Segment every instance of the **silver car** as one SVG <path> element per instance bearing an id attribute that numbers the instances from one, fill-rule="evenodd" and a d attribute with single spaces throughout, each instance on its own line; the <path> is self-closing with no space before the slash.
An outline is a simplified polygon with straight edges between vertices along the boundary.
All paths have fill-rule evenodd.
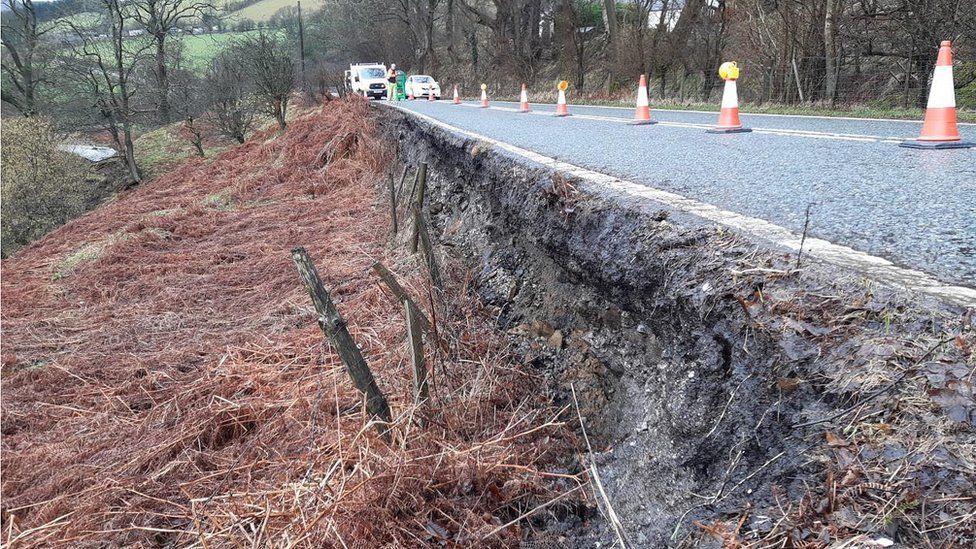
<path id="1" fill-rule="evenodd" d="M 406 78 L 405 88 L 405 92 L 408 96 L 412 95 L 416 98 L 428 98 L 432 95 L 436 99 L 441 99 L 441 90 L 439 84 L 431 76 L 425 75 L 413 75 Z"/>

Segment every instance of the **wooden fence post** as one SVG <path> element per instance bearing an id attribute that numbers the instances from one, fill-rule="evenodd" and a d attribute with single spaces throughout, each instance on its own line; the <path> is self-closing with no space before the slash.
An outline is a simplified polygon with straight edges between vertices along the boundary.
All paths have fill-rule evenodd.
<path id="1" fill-rule="evenodd" d="M 393 176 L 391 173 L 388 179 L 388 185 L 390 194 L 391 206 L 392 228 L 392 234 L 395 238 L 398 232 L 398 218 L 397 213 L 396 192 L 393 180 Z"/>
<path id="2" fill-rule="evenodd" d="M 400 197 L 402 196 L 403 188 L 407 174 L 408 170 L 408 166 L 405 165 L 402 171 L 400 179 L 397 188 L 395 196 L 395 202 L 398 202 Z"/>
<path id="3" fill-rule="evenodd" d="M 325 288 L 309 255 L 303 247 L 298 247 L 292 250 L 292 257 L 304 285 L 308 291 L 319 318 L 319 324 L 344 363 L 354 384 L 366 397 L 366 408 L 373 416 L 388 424 L 380 427 L 381 433 L 385 434 L 392 419 L 391 412 L 386 399 L 379 388 L 360 350 L 349 333 L 343 320 Z"/>
<path id="4" fill-rule="evenodd" d="M 372 267 L 375 272 L 391 291 L 398 302 L 408 301 L 415 310 L 415 315 L 420 326 L 423 331 L 429 332 L 431 328 L 431 323 L 427 317 L 414 302 L 409 296 L 406 291 L 398 281 L 391 271 L 379 262 L 375 262 Z"/>
<path id="5" fill-rule="evenodd" d="M 417 404 L 421 406 L 429 399 L 429 391 L 427 379 L 427 372 L 425 363 L 421 330 L 417 318 L 415 308 L 409 300 L 403 300 L 406 315 L 408 339 L 408 347 L 410 354 L 415 397 Z"/>
<path id="6" fill-rule="evenodd" d="M 439 289 L 443 289 L 443 285 L 427 226 L 421 210 L 420 205 L 415 205 L 413 211 L 415 233 L 417 236 L 423 253 L 425 257 L 430 277 L 434 285 Z"/>
<path id="7" fill-rule="evenodd" d="M 427 162 L 421 164 L 418 173 L 418 184 L 415 186 L 420 190 L 416 197 L 414 207 L 422 209 L 423 205 L 427 178 Z M 410 243 L 410 253 L 417 253 L 418 245 L 419 230 L 415 220 Z"/>

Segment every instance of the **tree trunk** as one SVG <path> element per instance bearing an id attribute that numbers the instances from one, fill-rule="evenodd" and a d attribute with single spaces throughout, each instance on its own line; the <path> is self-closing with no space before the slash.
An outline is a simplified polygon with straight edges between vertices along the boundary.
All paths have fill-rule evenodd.
<path id="1" fill-rule="evenodd" d="M 169 86 L 166 63 L 165 46 L 166 33 L 160 33 L 155 36 L 156 50 L 155 56 L 156 70 L 156 81 L 158 97 L 157 114 L 161 123 L 165 124 L 170 121 Z"/>
<path id="2" fill-rule="evenodd" d="M 601 3 L 602 16 L 606 32 L 607 58 L 607 70 L 608 74 L 607 83 L 607 93 L 613 92 L 616 85 L 616 74 L 619 56 L 618 47 L 618 28 L 616 14 L 616 4 L 615 0 L 602 0 Z"/>
<path id="3" fill-rule="evenodd" d="M 131 126 L 129 122 L 125 121 L 123 124 L 124 150 L 124 155 L 128 171 L 130 176 L 135 183 L 140 183 L 142 180 L 136 161 L 134 153 L 134 147 L 132 137 Z"/>
<path id="4" fill-rule="evenodd" d="M 272 107 L 273 114 L 277 122 L 280 131 L 284 131 L 287 126 L 286 115 L 287 103 L 287 99 L 279 99 L 274 100 Z"/>
<path id="5" fill-rule="evenodd" d="M 450 57 L 454 60 L 455 52 L 454 54 L 455 31 L 455 13 L 454 0 L 447 0 L 445 18 L 445 39 L 447 43 L 446 49 Z"/>
<path id="6" fill-rule="evenodd" d="M 840 0 L 826 0 L 824 20 L 824 53 L 825 67 L 824 98 L 831 106 L 835 102 L 837 94 L 838 64 L 837 29 L 836 18 Z"/>

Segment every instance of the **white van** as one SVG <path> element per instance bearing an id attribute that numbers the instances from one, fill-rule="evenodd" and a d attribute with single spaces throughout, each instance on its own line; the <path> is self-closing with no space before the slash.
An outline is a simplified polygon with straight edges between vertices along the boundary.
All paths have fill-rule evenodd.
<path id="1" fill-rule="evenodd" d="M 363 64 L 351 64 L 349 70 L 345 70 L 346 83 L 347 89 L 354 93 L 360 94 L 367 98 L 382 99 L 386 97 L 387 93 L 387 70 L 385 65 L 374 63 L 365 63 Z"/>

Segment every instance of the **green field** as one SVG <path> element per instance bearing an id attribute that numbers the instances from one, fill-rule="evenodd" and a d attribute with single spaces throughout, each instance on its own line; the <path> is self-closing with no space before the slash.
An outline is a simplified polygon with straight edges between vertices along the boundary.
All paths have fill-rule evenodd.
<path id="1" fill-rule="evenodd" d="M 231 32 L 197 35 L 185 35 L 179 38 L 183 45 L 183 55 L 186 68 L 198 72 L 204 70 L 213 58 L 225 47 L 234 40 L 258 31 L 251 31 L 247 33 Z"/>
<path id="2" fill-rule="evenodd" d="M 273 15 L 281 9 L 290 6 L 296 6 L 296 0 L 262 0 L 256 3 L 238 11 L 225 15 L 224 19 L 230 23 L 244 19 L 248 19 L 258 22 L 262 22 L 270 20 Z M 303 0 L 302 5 L 303 13 L 310 13 L 318 10 L 325 5 L 326 0 Z"/>
<path id="3" fill-rule="evenodd" d="M 234 40 L 260 31 L 249 31 L 247 32 L 231 32 L 195 35 L 182 35 L 172 36 L 167 39 L 168 47 L 173 48 L 177 43 L 181 43 L 183 48 L 183 67 L 198 73 L 202 72 L 216 55 Z M 139 49 L 142 44 L 147 44 L 149 39 L 145 36 L 128 38 L 126 42 L 126 49 L 132 51 Z M 107 41 L 98 43 L 98 47 L 104 55 L 111 55 L 111 45 Z M 143 55 L 151 55 L 153 50 L 147 49 Z"/>
<path id="4" fill-rule="evenodd" d="M 82 12 L 76 14 L 59 18 L 54 20 L 49 24 L 56 25 L 60 25 L 67 28 L 67 22 L 83 28 L 93 26 L 99 23 L 102 17 L 98 12 Z"/>

